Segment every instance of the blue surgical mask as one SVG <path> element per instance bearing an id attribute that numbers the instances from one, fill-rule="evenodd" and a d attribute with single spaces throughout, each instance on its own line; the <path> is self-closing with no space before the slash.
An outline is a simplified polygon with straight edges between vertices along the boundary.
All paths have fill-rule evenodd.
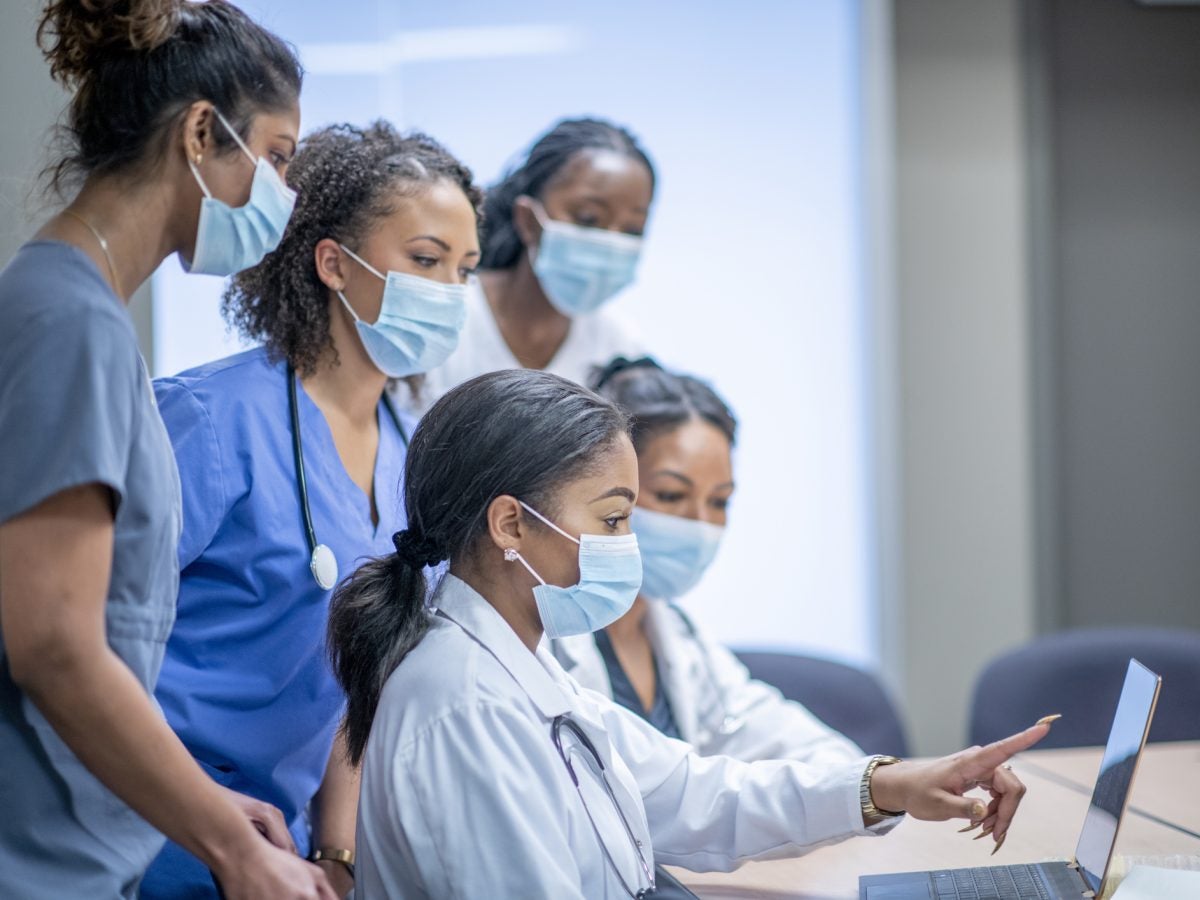
<path id="1" fill-rule="evenodd" d="M 581 226 L 550 219 L 535 201 L 534 211 L 542 228 L 539 244 L 532 252 L 532 268 L 545 294 L 558 311 L 570 317 L 593 312 L 634 281 L 643 243 L 641 237 Z"/>
<path id="2" fill-rule="evenodd" d="M 638 537 L 643 564 L 642 594 L 652 599 L 675 600 L 690 592 L 700 580 L 717 553 L 724 533 L 724 527 L 700 521 L 656 512 L 636 507 L 631 515 L 631 528 Z"/>
<path id="3" fill-rule="evenodd" d="M 351 258 L 385 282 L 380 315 L 374 324 L 363 322 L 340 291 L 336 292 L 355 321 L 357 330 L 366 352 L 377 368 L 392 379 L 430 371 L 443 363 L 456 349 L 466 318 L 466 286 L 462 284 L 446 284 L 404 273 L 389 271 L 386 276 L 343 245 L 339 245 Z"/>
<path id="4" fill-rule="evenodd" d="M 641 584 L 642 568 L 636 535 L 605 536 L 584 534 L 576 539 L 523 502 L 525 509 L 565 538 L 579 545 L 580 582 L 570 588 L 547 584 L 520 554 L 513 549 L 505 550 L 505 559 L 519 561 L 540 584 L 532 589 L 546 636 L 555 639 L 601 630 L 619 619 L 629 610 L 637 596 Z"/>
<path id="5" fill-rule="evenodd" d="M 237 133 L 222 115 L 214 107 L 215 116 L 226 128 L 255 167 L 249 200 L 244 206 L 234 208 L 212 196 L 192 159 L 187 160 L 191 171 L 206 196 L 201 204 L 196 240 L 191 260 L 182 260 L 184 269 L 191 273 L 227 276 L 254 266 L 278 246 L 297 200 L 295 192 L 286 186 L 270 163 L 261 158 L 256 159 Z"/>

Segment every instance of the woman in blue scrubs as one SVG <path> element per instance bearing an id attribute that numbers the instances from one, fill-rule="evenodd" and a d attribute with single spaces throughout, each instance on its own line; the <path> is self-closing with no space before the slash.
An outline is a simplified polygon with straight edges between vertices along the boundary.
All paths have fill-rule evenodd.
<path id="1" fill-rule="evenodd" d="M 220 783 L 281 809 L 299 851 L 319 861 L 341 897 L 351 889 L 358 782 L 337 733 L 345 699 L 329 668 L 324 642 L 331 588 L 364 558 L 388 552 L 405 519 L 397 490 L 413 422 L 401 416 L 384 393 L 390 380 L 417 377 L 452 351 L 463 323 L 465 283 L 479 256 L 477 210 L 481 197 L 468 170 L 427 136 L 402 137 L 382 122 L 363 130 L 339 125 L 308 136 L 288 171 L 298 195 L 296 209 L 278 250 L 232 281 L 222 311 L 244 336 L 262 341 L 261 347 L 156 382 L 156 395 L 179 463 L 184 508 L 178 612 L 156 693 L 170 723 L 202 766 Z M 198 859 L 170 843 L 146 875 L 142 897 L 215 896 L 211 880 Z"/>

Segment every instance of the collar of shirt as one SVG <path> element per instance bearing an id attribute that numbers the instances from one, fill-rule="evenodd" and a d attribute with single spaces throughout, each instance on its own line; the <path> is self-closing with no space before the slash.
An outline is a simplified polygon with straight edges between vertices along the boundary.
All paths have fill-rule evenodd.
<path id="1" fill-rule="evenodd" d="M 432 602 L 438 613 L 454 622 L 490 653 L 513 678 L 547 720 L 572 711 L 573 707 L 563 685 L 555 679 L 542 660 L 545 649 L 539 648 L 538 656 L 530 652 L 510 626 L 489 602 L 464 581 L 447 573 L 440 584 Z"/>

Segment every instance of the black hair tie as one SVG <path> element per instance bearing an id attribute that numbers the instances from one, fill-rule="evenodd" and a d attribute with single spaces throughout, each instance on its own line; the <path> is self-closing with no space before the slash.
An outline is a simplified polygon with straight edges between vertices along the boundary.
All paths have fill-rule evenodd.
<path id="1" fill-rule="evenodd" d="M 631 360 L 623 356 L 618 356 L 605 365 L 596 376 L 594 390 L 598 391 L 607 383 L 619 374 L 627 370 L 647 368 L 662 370 L 661 365 L 651 357 L 645 356 Z"/>
<path id="2" fill-rule="evenodd" d="M 409 528 L 393 534 L 393 542 L 397 554 L 402 561 L 413 568 L 433 567 L 443 561 L 446 557 L 433 539 L 421 536 Z"/>

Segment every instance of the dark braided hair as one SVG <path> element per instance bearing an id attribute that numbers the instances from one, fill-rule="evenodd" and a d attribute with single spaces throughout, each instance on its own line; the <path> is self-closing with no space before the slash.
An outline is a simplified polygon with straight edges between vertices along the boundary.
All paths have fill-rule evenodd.
<path id="1" fill-rule="evenodd" d="M 524 248 L 513 221 L 513 203 L 519 196 L 529 196 L 540 200 L 545 187 L 578 153 L 589 150 L 609 150 L 638 160 L 644 164 L 650 174 L 652 190 L 656 181 L 655 170 L 648 156 L 633 135 L 626 129 L 603 120 L 584 118 L 563 120 L 535 141 L 520 165 L 510 169 L 501 181 L 487 192 L 482 240 L 481 269 L 509 269 L 516 265 Z"/>
<path id="2" fill-rule="evenodd" d="M 211 100 L 244 139 L 255 112 L 287 110 L 297 103 L 303 74 L 293 48 L 225 0 L 192 3 L 185 0 L 57 0 L 46 4 L 38 27 L 37 40 L 56 80 L 74 92 L 58 136 L 62 153 L 43 173 L 52 189 L 61 194 L 87 175 L 124 172 L 160 160 L 179 121 L 194 101 Z M 217 152 L 235 151 L 237 145 L 224 129 L 212 129 Z"/>
<path id="3" fill-rule="evenodd" d="M 474 185 L 471 171 L 433 139 L 419 132 L 401 136 L 388 122 L 377 121 L 363 129 L 344 124 L 326 127 L 307 136 L 288 169 L 287 180 L 298 193 L 297 203 L 279 246 L 256 266 L 238 274 L 230 281 L 222 300 L 222 315 L 246 338 L 264 343 L 272 359 L 285 358 L 303 377 L 311 374 L 331 341 L 328 305 L 329 290 L 320 279 L 314 263 L 314 246 L 328 237 L 355 249 L 377 221 L 395 212 L 398 200 L 418 195 L 435 182 L 447 181 L 460 187 L 479 216 L 483 193 Z"/>
<path id="4" fill-rule="evenodd" d="M 665 370 L 649 356 L 631 360 L 619 356 L 605 366 L 594 368 L 589 384 L 595 391 L 613 402 L 631 418 L 631 438 L 639 456 L 652 440 L 677 428 L 689 421 L 700 420 L 709 423 L 725 435 L 731 446 L 736 444 L 737 421 L 729 407 L 708 384 L 692 376 L 673 373 Z"/>

